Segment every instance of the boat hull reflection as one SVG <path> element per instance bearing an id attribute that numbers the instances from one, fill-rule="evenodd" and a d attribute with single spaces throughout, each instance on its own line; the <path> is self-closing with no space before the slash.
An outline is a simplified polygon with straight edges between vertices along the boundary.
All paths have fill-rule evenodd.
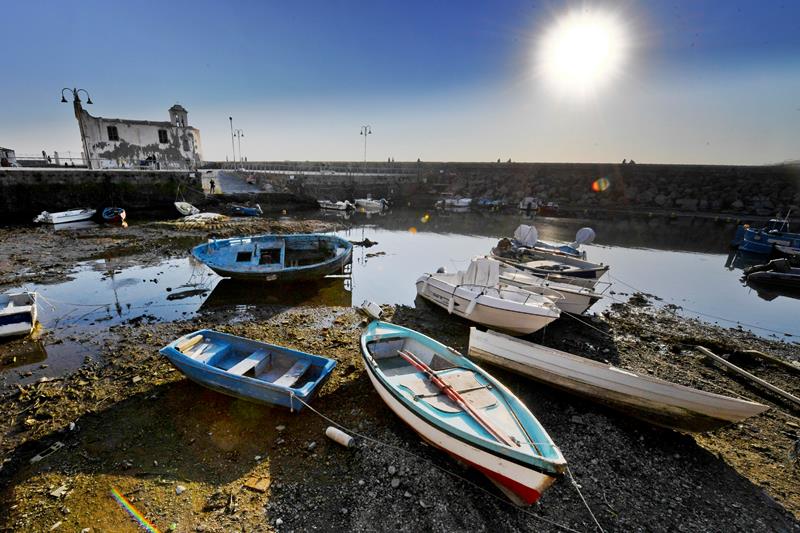
<path id="1" fill-rule="evenodd" d="M 351 280 L 347 278 L 331 278 L 310 282 L 254 285 L 253 283 L 243 282 L 227 278 L 220 280 L 200 307 L 201 310 L 242 305 L 247 306 L 253 306 L 262 305 L 291 307 L 295 306 L 316 307 L 351 307 L 352 301 Z"/>

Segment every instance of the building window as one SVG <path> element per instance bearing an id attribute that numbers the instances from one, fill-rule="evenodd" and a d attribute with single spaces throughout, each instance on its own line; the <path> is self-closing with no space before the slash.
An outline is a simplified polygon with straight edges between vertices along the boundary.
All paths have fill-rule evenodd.
<path id="1" fill-rule="evenodd" d="M 158 130 L 159 143 L 164 144 L 168 143 L 169 142 L 167 132 L 167 130 Z"/>
<path id="2" fill-rule="evenodd" d="M 110 141 L 119 141 L 118 131 L 116 126 L 109 126 L 107 127 L 108 139 Z"/>

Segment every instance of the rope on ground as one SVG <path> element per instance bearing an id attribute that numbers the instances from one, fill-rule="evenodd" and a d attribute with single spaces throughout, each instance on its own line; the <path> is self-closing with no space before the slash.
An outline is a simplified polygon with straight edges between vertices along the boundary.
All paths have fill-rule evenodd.
<path id="1" fill-rule="evenodd" d="M 313 412 L 329 423 L 347 432 L 367 441 L 401 452 L 418 460 L 426 463 L 438 470 L 467 484 L 491 497 L 496 500 L 505 504 L 524 514 L 566 531 L 576 533 L 580 533 L 574 529 L 551 520 L 519 507 L 506 499 L 502 498 L 460 475 L 444 468 L 438 465 L 432 461 L 402 448 L 359 433 L 339 423 L 320 412 L 290 391 L 289 395 L 291 401 L 297 400 Z"/>
<path id="2" fill-rule="evenodd" d="M 586 501 L 580 489 L 580 487 L 574 477 L 568 465 L 567 464 L 566 470 L 571 480 L 573 486 L 576 490 L 582 501 L 587 510 L 595 523 L 598 529 L 602 533 L 604 533 L 604 531 L 598 520 L 596 518 L 590 507 Z"/>

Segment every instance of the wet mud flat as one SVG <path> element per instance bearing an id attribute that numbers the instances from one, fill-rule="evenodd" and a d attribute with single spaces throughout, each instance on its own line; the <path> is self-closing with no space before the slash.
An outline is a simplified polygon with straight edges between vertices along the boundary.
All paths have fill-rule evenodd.
<path id="1" fill-rule="evenodd" d="M 102 355 L 70 374 L 3 390 L 0 430 L 0 529 L 9 531 L 129 531 L 138 531 L 136 524 L 111 493 L 115 490 L 162 531 L 524 531 L 597 530 L 569 477 L 559 480 L 536 505 L 523 511 L 509 504 L 486 479 L 424 443 L 381 402 L 365 373 L 357 343 L 364 319 L 351 308 L 258 306 L 245 312 L 233 306 L 203 311 L 190 320 L 159 323 L 140 322 L 115 325 L 75 341 L 97 341 Z M 599 316 L 560 320 L 530 340 L 714 392 L 728 391 L 769 404 L 773 409 L 746 422 L 699 436 L 684 435 L 647 424 L 489 366 L 489 370 L 525 402 L 562 449 L 584 497 L 605 531 L 800 531 L 800 465 L 791 458 L 799 431 L 797 412 L 780 400 L 706 363 L 691 346 L 699 343 L 721 354 L 753 348 L 788 360 L 798 360 L 797 345 L 762 339 L 745 332 L 724 329 L 651 308 L 646 298 L 639 295 Z M 362 437 L 355 448 L 345 449 L 322 435 L 329 422 L 310 410 L 297 413 L 225 397 L 187 381 L 157 350 L 179 336 L 204 326 L 335 358 L 338 366 L 311 406 Z M 468 324 L 420 301 L 416 307 L 384 307 L 391 321 L 423 331 L 458 349 L 466 350 Z M 785 368 L 764 361 L 739 362 L 754 373 L 796 395 L 800 393 L 800 380 Z M 33 465 L 29 460 L 58 441 L 65 446 Z"/>

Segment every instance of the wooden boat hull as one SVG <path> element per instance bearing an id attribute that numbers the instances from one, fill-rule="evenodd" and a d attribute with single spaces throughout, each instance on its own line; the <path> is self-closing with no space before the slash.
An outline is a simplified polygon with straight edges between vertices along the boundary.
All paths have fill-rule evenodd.
<path id="1" fill-rule="evenodd" d="M 388 381 L 387 375 L 382 372 L 369 350 L 370 339 L 412 330 L 379 322 L 372 322 L 361 338 L 362 355 L 369 378 L 381 398 L 398 417 L 430 444 L 444 451 L 460 461 L 482 472 L 516 503 L 523 505 L 529 505 L 536 502 L 544 491 L 554 482 L 565 469 L 565 462 L 542 428 L 537 438 L 538 443 L 543 449 L 549 444 L 553 449 L 549 462 L 538 464 L 513 453 L 503 453 L 503 448 L 498 445 L 490 446 L 468 438 L 448 426 L 425 414 L 419 406 L 427 400 L 414 400 L 402 393 Z M 457 354 L 459 369 L 471 370 L 483 376 L 500 395 L 510 398 L 527 413 L 528 419 L 535 419 L 511 392 L 484 371 Z M 412 331 L 414 335 L 426 342 L 441 354 L 449 349 L 434 340 Z M 392 327 L 393 333 L 381 333 L 387 326 Z M 493 410 L 502 409 L 502 405 L 496 405 Z"/>
<path id="2" fill-rule="evenodd" d="M 417 280 L 416 286 L 418 295 L 453 314 L 482 325 L 520 335 L 526 335 L 536 332 L 559 318 L 559 313 L 549 309 L 543 309 L 538 312 L 523 305 L 518 305 L 513 308 L 504 308 L 497 306 L 493 299 L 483 296 L 478 297 L 477 304 L 469 313 L 471 300 L 475 295 L 448 284 L 444 284 L 435 278 L 428 278 L 424 276 Z"/>
<path id="3" fill-rule="evenodd" d="M 30 334 L 36 326 L 38 311 L 35 292 L 21 292 L 23 293 L 4 294 L 0 294 L 0 338 L 22 336 Z"/>
<path id="4" fill-rule="evenodd" d="M 220 393 L 256 403 L 286 407 L 296 411 L 302 410 L 304 405 L 292 397 L 303 399 L 306 403 L 310 400 L 328 378 L 336 365 L 335 361 L 322 357 L 281 347 L 208 330 L 200 330 L 183 336 L 159 351 L 178 369 L 178 370 L 195 383 Z M 231 339 L 251 347 L 254 351 L 258 349 L 291 354 L 309 360 L 318 368 L 318 375 L 314 381 L 306 383 L 301 388 L 283 387 L 243 375 L 234 375 L 222 369 L 203 363 L 180 351 L 177 347 L 190 340 L 197 335 L 205 336 L 210 335 Z"/>
<path id="5" fill-rule="evenodd" d="M 352 244 L 345 240 L 331 235 L 305 234 L 301 235 L 271 235 L 214 241 L 196 246 L 191 252 L 194 257 L 205 264 L 220 276 L 245 281 L 270 282 L 290 282 L 320 279 L 332 274 L 341 273 L 352 257 Z M 286 266 L 282 263 L 262 264 L 256 254 L 265 252 L 263 248 L 256 252 L 256 247 L 261 243 L 283 240 L 286 246 L 300 241 L 317 242 L 318 246 L 327 245 L 334 247 L 336 254 L 315 263 L 299 266 Z M 235 250 L 238 243 L 246 243 L 251 251 L 252 259 L 247 262 L 236 262 L 229 257 L 219 252 L 227 246 Z"/>
<path id="6" fill-rule="evenodd" d="M 494 332 L 479 332 L 473 327 L 470 332 L 469 357 L 507 369 L 546 384 L 593 400 L 656 425 L 687 432 L 706 432 L 764 412 L 768 407 L 757 403 L 741 400 L 699 390 L 628 371 L 563 352 L 510 337 Z"/>

